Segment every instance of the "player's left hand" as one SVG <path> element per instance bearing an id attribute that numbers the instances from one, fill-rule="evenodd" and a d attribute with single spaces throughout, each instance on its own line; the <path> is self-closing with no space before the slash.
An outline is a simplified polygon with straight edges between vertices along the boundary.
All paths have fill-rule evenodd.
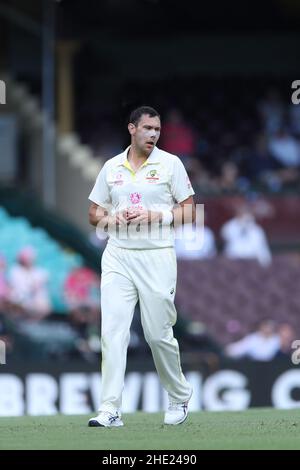
<path id="1" fill-rule="evenodd" d="M 143 224 L 143 225 L 147 224 L 158 223 L 160 220 L 161 214 L 160 212 L 145 210 L 135 210 L 137 211 L 132 211 L 128 212 L 127 218 L 128 222 L 132 223 L 133 224 Z"/>

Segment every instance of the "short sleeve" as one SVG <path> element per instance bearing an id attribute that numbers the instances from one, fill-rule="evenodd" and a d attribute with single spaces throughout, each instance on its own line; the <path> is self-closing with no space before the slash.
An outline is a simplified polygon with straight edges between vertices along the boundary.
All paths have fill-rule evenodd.
<path id="1" fill-rule="evenodd" d="M 100 206 L 105 208 L 110 205 L 111 201 L 111 198 L 106 176 L 107 168 L 106 164 L 105 163 L 99 174 L 97 178 L 94 186 L 89 196 L 89 199 L 93 202 Z"/>
<path id="2" fill-rule="evenodd" d="M 174 161 L 173 170 L 171 180 L 171 191 L 173 196 L 177 203 L 180 203 L 185 200 L 191 196 L 195 194 L 190 182 L 188 175 L 183 164 L 177 156 Z"/>

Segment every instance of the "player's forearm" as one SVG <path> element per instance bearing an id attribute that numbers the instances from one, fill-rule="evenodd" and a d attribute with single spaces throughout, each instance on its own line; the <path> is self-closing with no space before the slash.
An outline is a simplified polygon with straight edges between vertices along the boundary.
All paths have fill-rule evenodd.
<path id="1" fill-rule="evenodd" d="M 192 223 L 194 222 L 196 217 L 196 213 L 194 204 L 186 204 L 183 206 L 179 206 L 173 209 L 173 221 L 174 227 L 180 226 L 180 225 Z"/>
<path id="2" fill-rule="evenodd" d="M 104 229 L 107 227 L 110 222 L 110 219 L 112 219 L 108 216 L 101 216 L 103 217 L 98 217 L 90 218 L 90 224 L 96 227 Z"/>
<path id="3" fill-rule="evenodd" d="M 92 207 L 89 212 L 89 222 L 91 225 L 99 227 L 104 228 L 108 225 L 109 221 L 109 216 L 107 211 L 103 210 L 99 207 L 98 208 L 94 207 Z"/>

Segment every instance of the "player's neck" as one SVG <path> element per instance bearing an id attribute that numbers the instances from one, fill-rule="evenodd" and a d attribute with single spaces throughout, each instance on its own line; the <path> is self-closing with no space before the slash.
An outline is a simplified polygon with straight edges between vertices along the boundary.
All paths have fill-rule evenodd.
<path id="1" fill-rule="evenodd" d="M 138 151 L 132 144 L 129 150 L 127 157 L 128 161 L 134 165 L 135 166 L 139 166 L 141 165 L 147 160 L 148 156 L 143 153 Z"/>

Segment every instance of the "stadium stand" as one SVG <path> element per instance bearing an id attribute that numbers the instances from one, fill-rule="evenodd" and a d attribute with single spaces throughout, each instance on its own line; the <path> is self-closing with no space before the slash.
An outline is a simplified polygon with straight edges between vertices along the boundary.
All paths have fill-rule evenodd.
<path id="1" fill-rule="evenodd" d="M 33 228 L 25 217 L 11 217 L 3 207 L 0 207 L 0 251 L 5 255 L 8 271 L 22 248 L 29 245 L 34 246 L 37 253 L 37 264 L 41 266 L 49 272 L 49 287 L 51 298 L 53 311 L 66 313 L 67 311 L 63 296 L 63 287 L 66 279 L 72 270 L 83 265 L 83 259 L 79 254 L 68 251 L 62 248 L 60 244 L 50 236 L 43 228 Z"/>
<path id="2" fill-rule="evenodd" d="M 80 100 L 75 100 L 73 133 L 57 135 L 56 146 L 56 204 L 51 213 L 35 202 L 43 196 L 42 184 L 41 137 L 43 114 L 37 100 L 32 94 L 33 87 L 23 85 L 14 79 L 6 77 L 10 111 L 17 118 L 22 149 L 18 148 L 18 153 L 23 153 L 14 184 L 32 190 L 34 197 L 26 197 L 14 188 L 0 189 L 0 201 L 14 218 L 2 211 L 5 228 L 3 250 L 10 266 L 23 242 L 34 244 L 39 253 L 37 261 L 50 271 L 50 292 L 55 311 L 69 313 L 63 299 L 63 287 L 73 268 L 79 268 L 84 263 L 96 271 L 100 268 L 99 250 L 93 249 L 88 237 L 89 231 L 87 220 L 88 195 L 97 174 L 106 159 L 119 152 L 129 142 L 125 123 L 128 109 L 146 101 L 160 110 L 164 122 L 172 110 L 178 112 L 187 130 L 177 139 L 183 150 L 172 148 L 184 161 L 196 193 L 196 202 L 204 204 L 220 252 L 221 241 L 218 237 L 221 226 L 234 215 L 237 203 L 245 199 L 251 202 L 253 212 L 266 232 L 272 252 L 273 263 L 265 268 L 250 260 L 229 260 L 218 256 L 210 260 L 180 260 L 177 293 L 178 311 L 183 320 L 203 323 L 215 339 L 224 345 L 250 332 L 259 319 L 267 317 L 279 322 L 286 321 L 299 330 L 297 323 L 300 301 L 296 286 L 299 275 L 299 260 L 292 252 L 299 249 L 299 162 L 294 165 L 292 179 L 278 167 L 272 143 L 283 128 L 291 146 L 300 156 L 298 115 L 290 103 L 290 81 L 284 78 L 233 77 L 229 76 L 223 78 L 200 76 L 142 79 L 138 87 L 134 78 L 125 77 L 116 93 L 112 93 L 107 80 L 107 98 L 103 104 L 103 90 L 98 86 L 103 70 L 94 69 L 92 78 L 82 65 L 88 57 L 83 49 L 77 57 L 74 72 L 75 86 L 88 77 L 90 87 L 80 86 Z M 13 230 L 18 235 L 16 244 L 8 244 Z M 163 126 L 162 148 L 167 137 L 168 126 Z M 61 242 L 79 254 L 71 254 L 61 247 Z M 66 226 L 66 220 L 72 222 L 80 231 Z M 189 90 L 185 94 L 177 90 Z M 58 123 L 50 123 L 55 128 Z"/>
<path id="3" fill-rule="evenodd" d="M 223 345 L 240 338 L 254 329 L 258 322 L 264 318 L 269 318 L 279 323 L 286 322 L 292 325 L 299 336 L 300 294 L 299 290 L 300 272 L 300 258 L 298 253 L 274 255 L 272 264 L 266 268 L 262 267 L 254 260 L 231 260 L 221 257 L 209 260 L 180 260 L 178 264 L 178 287 L 176 299 L 178 309 L 183 316 L 193 321 L 197 320 L 204 323 L 212 335 Z"/>
<path id="4" fill-rule="evenodd" d="M 129 80 L 123 86 L 120 93 L 128 103 L 132 100 L 133 88 L 136 94 L 135 102 L 143 102 L 146 95 L 148 102 L 156 104 L 161 113 L 163 120 L 162 133 L 159 145 L 184 159 L 194 186 L 199 194 L 227 194 L 237 193 L 246 194 L 254 190 L 273 193 L 297 190 L 299 182 L 299 132 L 297 125 L 298 117 L 290 101 L 290 85 L 286 79 L 240 78 L 233 77 L 221 79 L 215 78 L 193 77 L 160 81 L 160 83 L 144 81 L 143 86 L 137 89 Z M 121 150 L 128 142 L 126 132 L 116 140 L 115 134 L 120 127 L 120 119 L 113 104 L 110 110 L 97 108 L 97 90 L 87 89 L 85 93 L 85 100 L 80 100 L 77 109 L 77 131 L 83 141 L 94 149 L 94 156 L 101 156 L 102 161 Z M 287 175 L 281 171 L 285 165 L 279 166 L 274 149 L 274 142 L 286 151 L 294 151 L 298 156 L 294 156 L 293 175 Z M 121 112 L 124 123 L 127 117 L 124 108 Z M 178 93 L 178 89 L 189 90 L 189 93 Z M 164 90 L 163 97 L 160 90 L 162 86 Z M 82 73 L 79 67 L 78 76 Z M 110 144 L 102 145 L 109 140 Z"/>

